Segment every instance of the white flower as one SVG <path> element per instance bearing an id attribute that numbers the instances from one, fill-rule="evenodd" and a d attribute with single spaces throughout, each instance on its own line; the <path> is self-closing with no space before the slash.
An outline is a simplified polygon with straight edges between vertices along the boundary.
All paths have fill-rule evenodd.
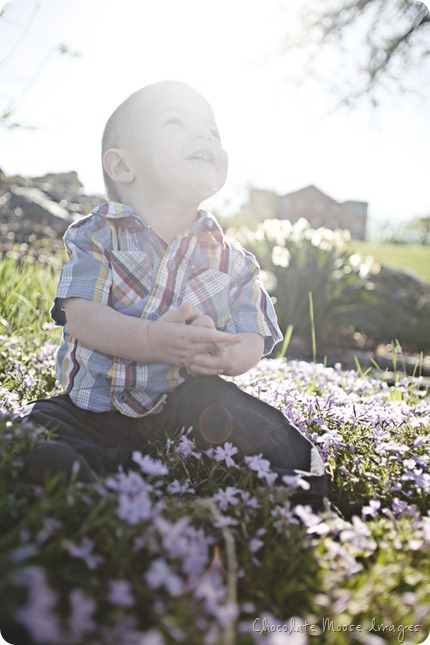
<path id="1" fill-rule="evenodd" d="M 286 268 L 289 266 L 291 254 L 287 248 L 275 245 L 272 250 L 272 261 L 274 265 Z"/>

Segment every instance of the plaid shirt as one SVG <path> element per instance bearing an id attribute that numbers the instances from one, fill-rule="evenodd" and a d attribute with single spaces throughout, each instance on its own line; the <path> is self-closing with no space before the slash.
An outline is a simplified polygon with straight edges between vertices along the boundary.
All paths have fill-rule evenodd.
<path id="1" fill-rule="evenodd" d="M 192 378 L 186 369 L 157 363 L 145 364 L 105 354 L 81 343 L 70 334 L 65 317 L 64 298 L 78 297 L 107 305 L 124 314 L 154 320 L 186 300 L 212 318 L 217 329 L 233 333 L 253 332 L 265 337 L 265 355 L 282 339 L 271 300 L 258 278 L 259 267 L 253 255 L 246 251 L 235 241 L 225 236 L 215 219 L 204 211 L 199 211 L 199 217 L 191 228 L 181 233 L 167 245 L 130 207 L 109 201 L 94 209 L 91 214 L 71 224 L 64 238 L 69 259 L 62 270 L 51 315 L 56 323 L 63 326 L 63 338 L 57 354 L 57 377 L 75 404 L 81 408 L 99 412 L 116 409 L 127 416 L 138 417 L 160 411 L 169 392 L 187 379 Z"/>

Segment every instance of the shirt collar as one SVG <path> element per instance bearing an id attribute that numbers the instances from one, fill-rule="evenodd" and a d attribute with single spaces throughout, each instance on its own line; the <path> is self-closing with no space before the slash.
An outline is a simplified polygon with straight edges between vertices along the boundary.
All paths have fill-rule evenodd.
<path id="1" fill-rule="evenodd" d="M 132 207 L 113 201 L 109 201 L 103 203 L 95 208 L 92 212 L 103 217 L 110 219 L 115 219 L 132 217 L 142 223 L 144 227 L 149 227 L 134 210 Z M 190 230 L 194 233 L 198 233 L 206 231 L 223 236 L 223 231 L 213 215 L 203 209 L 199 209 L 197 219 L 192 226 Z"/>

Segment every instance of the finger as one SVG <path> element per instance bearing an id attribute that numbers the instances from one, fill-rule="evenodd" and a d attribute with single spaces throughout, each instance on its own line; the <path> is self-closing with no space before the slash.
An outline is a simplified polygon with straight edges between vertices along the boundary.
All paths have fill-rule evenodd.
<path id="1" fill-rule="evenodd" d="M 191 323 L 191 325 L 200 327 L 204 327 L 210 329 L 215 329 L 214 321 L 209 316 L 205 315 L 200 315 L 198 318 L 194 319 Z"/>
<path id="2" fill-rule="evenodd" d="M 189 313 L 189 308 L 188 303 L 184 303 L 179 307 L 171 310 L 165 313 L 161 316 L 160 320 L 162 319 L 166 322 L 185 323 L 186 320 Z"/>
<path id="3" fill-rule="evenodd" d="M 196 326 L 191 327 L 197 333 L 193 337 L 194 342 L 200 343 L 208 345 L 214 343 L 219 348 L 227 347 L 241 342 L 241 336 L 212 329 L 201 328 Z"/>
<path id="4" fill-rule="evenodd" d="M 206 353 L 197 354 L 192 357 L 189 362 L 189 367 L 201 373 L 210 374 L 221 374 L 230 370 L 231 368 L 230 361 L 226 361 L 225 357 L 211 355 Z"/>

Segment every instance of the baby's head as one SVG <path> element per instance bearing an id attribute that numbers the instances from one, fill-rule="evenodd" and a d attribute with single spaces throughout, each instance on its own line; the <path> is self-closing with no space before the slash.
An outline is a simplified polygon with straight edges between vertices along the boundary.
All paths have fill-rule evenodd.
<path id="1" fill-rule="evenodd" d="M 127 98 L 113 113 L 108 120 L 103 134 L 102 149 L 103 174 L 108 197 L 112 200 L 126 203 L 137 194 L 149 203 L 154 200 L 170 198 L 183 200 L 197 204 L 219 191 L 225 182 L 227 173 L 227 156 L 221 145 L 220 137 L 210 105 L 200 94 L 184 83 L 173 81 L 162 81 L 144 87 Z"/>

